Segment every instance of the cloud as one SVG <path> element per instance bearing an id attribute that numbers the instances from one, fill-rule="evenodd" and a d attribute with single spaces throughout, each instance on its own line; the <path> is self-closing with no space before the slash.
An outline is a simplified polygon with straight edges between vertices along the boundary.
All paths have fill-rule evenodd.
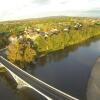
<path id="1" fill-rule="evenodd" d="M 81 11 L 85 11 L 97 8 L 100 9 L 100 4 L 99 0 L 0 0 L 0 20 L 16 19 L 19 19 L 33 17 L 38 17 L 52 15 L 50 16 L 56 15 L 60 15 L 63 11 L 63 16 L 65 11 L 65 15 L 68 10 L 68 12 Z"/>
<path id="2" fill-rule="evenodd" d="M 49 3 L 49 0 L 32 0 L 32 3 L 40 4 L 44 4 L 42 5 Z"/>

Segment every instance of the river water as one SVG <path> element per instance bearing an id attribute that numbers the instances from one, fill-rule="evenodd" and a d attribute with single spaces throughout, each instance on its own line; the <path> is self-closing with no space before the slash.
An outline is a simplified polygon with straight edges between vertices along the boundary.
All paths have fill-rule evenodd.
<path id="1" fill-rule="evenodd" d="M 75 97 L 80 99 L 81 100 L 86 100 L 86 94 L 87 86 L 91 70 L 94 64 L 95 64 L 96 58 L 100 56 L 100 37 L 98 38 L 92 39 L 85 42 L 81 44 L 76 45 L 69 47 L 66 48 L 66 49 L 54 52 L 49 54 L 44 57 L 37 59 L 36 64 L 32 64 L 32 65 L 27 67 L 26 71 L 31 74 L 42 80 L 47 83 Z M 26 89 L 18 90 L 16 89 L 16 85 L 14 85 L 14 82 L 9 81 L 9 77 L 7 78 L 8 75 L 4 74 L 6 75 L 0 75 L 0 99 L 5 100 L 36 100 L 36 99 L 32 93 L 32 90 L 27 88 Z"/>

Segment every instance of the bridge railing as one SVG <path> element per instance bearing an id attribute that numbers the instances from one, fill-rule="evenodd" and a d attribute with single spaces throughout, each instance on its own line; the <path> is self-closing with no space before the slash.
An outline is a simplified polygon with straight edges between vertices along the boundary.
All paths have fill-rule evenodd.
<path id="1" fill-rule="evenodd" d="M 7 49 L 7 46 L 6 48 L 0 49 L 0 53 L 1 52 Z"/>
<path id="2" fill-rule="evenodd" d="M 12 65 L 14 66 L 12 67 L 16 67 L 14 68 L 26 74 L 30 77 L 42 84 L 56 92 L 58 92 L 59 94 L 63 94 L 62 95 L 67 97 L 71 100 L 78 100 L 78 99 L 70 95 L 65 93 L 60 90 L 59 90 L 56 88 L 46 83 L 39 79 L 35 77 L 23 70 L 18 67 L 12 63 L 1 56 L 0 55 L 0 59 L 2 59 L 7 62 L 11 64 Z"/>

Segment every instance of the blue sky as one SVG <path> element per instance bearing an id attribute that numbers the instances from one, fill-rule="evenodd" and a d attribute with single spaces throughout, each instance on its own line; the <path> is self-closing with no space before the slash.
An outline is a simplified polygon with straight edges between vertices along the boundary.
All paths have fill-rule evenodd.
<path id="1" fill-rule="evenodd" d="M 100 9 L 100 0 L 0 0 L 0 20 L 11 20 L 18 19 L 29 18 L 40 17 L 49 16 L 66 15 L 73 15 L 76 14 L 72 12 L 79 12 L 91 10 L 98 9 Z"/>

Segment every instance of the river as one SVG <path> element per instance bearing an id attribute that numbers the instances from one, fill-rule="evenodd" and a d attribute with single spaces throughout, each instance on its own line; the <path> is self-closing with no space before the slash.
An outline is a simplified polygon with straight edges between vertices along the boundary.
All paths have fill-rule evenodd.
<path id="1" fill-rule="evenodd" d="M 80 44 L 69 47 L 66 48 L 66 49 L 54 52 L 47 55 L 38 59 L 37 58 L 36 64 L 32 64 L 32 65 L 27 67 L 26 71 L 31 74 L 42 80 L 51 85 L 75 97 L 80 99 L 81 100 L 86 100 L 86 94 L 87 86 L 91 70 L 94 64 L 95 64 L 96 58 L 100 56 L 100 37 L 98 38 L 92 39 Z M 36 100 L 32 93 L 32 90 L 28 89 L 17 90 L 15 87 L 14 82 L 9 81 L 9 76 L 8 79 L 6 74 L 4 75 L 0 75 L 0 99 L 5 100 Z M 7 99 L 8 98 L 10 99 Z"/>

